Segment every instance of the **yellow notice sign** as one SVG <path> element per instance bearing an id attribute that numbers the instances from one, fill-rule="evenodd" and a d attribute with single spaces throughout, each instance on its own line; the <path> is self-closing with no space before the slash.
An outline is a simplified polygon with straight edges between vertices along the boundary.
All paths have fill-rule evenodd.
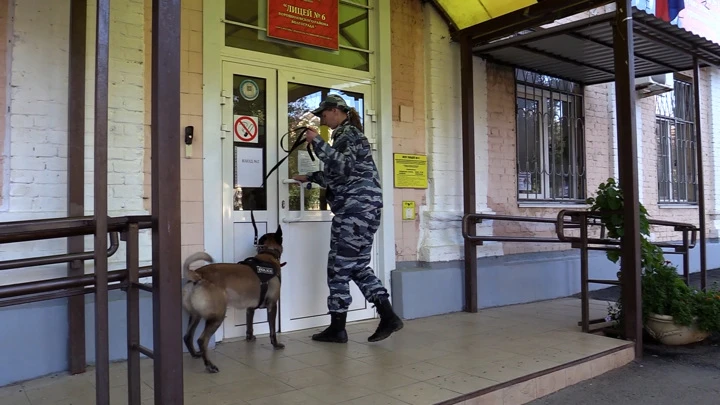
<path id="1" fill-rule="evenodd" d="M 423 155 L 403 154 L 393 153 L 394 161 L 394 186 L 397 188 L 404 188 L 425 189 L 428 187 L 427 164 L 427 156 Z"/>
<path id="2" fill-rule="evenodd" d="M 402 216 L 402 220 L 414 220 L 416 216 L 415 201 L 402 201 L 402 209 L 403 207 Z"/>

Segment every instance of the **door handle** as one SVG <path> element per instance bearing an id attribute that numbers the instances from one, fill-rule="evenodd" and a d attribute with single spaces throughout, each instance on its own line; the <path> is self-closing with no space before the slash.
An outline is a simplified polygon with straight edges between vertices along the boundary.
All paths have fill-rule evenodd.
<path id="1" fill-rule="evenodd" d="M 300 193 L 300 209 L 298 215 L 293 217 L 285 217 L 281 220 L 285 223 L 299 222 L 303 220 L 305 215 L 305 203 L 304 199 L 305 189 L 309 190 L 316 187 L 313 183 L 309 182 L 302 182 L 297 180 L 291 179 L 286 179 L 282 182 L 287 185 L 294 184 L 299 185 Z"/>

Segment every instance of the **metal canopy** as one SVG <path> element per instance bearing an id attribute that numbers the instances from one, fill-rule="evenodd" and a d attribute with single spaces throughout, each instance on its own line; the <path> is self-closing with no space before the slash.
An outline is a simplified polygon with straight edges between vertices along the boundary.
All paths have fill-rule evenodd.
<path id="1" fill-rule="evenodd" d="M 535 0 L 430 0 L 439 10 L 452 30 L 461 30 L 492 19 L 521 9 L 539 2 Z"/>
<path id="2" fill-rule="evenodd" d="M 528 33 L 474 47 L 472 53 L 493 62 L 569 80 L 585 85 L 611 82 L 615 80 L 613 29 L 615 12 L 605 14 L 547 29 L 534 30 Z M 713 65 L 720 66 L 720 45 L 662 20 L 642 10 L 632 8 L 635 51 L 635 78 L 674 72 L 692 70 L 694 56 L 704 62 L 701 66 Z"/>

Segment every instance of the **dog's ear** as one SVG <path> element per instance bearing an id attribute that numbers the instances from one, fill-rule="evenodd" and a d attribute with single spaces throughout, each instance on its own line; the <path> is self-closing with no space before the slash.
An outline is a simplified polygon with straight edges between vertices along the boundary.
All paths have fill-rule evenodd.
<path id="1" fill-rule="evenodd" d="M 284 262 L 279 265 L 282 267 L 284 267 L 287 263 L 288 262 Z"/>
<path id="2" fill-rule="evenodd" d="M 283 238 L 282 233 L 282 229 L 280 224 L 279 223 L 276 231 L 275 234 L 278 243 L 282 244 Z"/>

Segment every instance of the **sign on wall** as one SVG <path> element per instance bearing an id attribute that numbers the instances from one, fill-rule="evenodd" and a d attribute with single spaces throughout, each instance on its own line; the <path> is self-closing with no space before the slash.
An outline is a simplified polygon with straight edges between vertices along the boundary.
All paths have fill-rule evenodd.
<path id="1" fill-rule="evenodd" d="M 423 155 L 409 154 L 403 154 L 393 153 L 394 163 L 394 186 L 397 188 L 404 188 L 425 189 L 428 187 L 427 156 Z"/>
<path id="2" fill-rule="evenodd" d="M 268 15 L 267 36 L 270 37 L 298 43 L 337 51 L 339 47 L 339 0 L 268 0 Z"/>

